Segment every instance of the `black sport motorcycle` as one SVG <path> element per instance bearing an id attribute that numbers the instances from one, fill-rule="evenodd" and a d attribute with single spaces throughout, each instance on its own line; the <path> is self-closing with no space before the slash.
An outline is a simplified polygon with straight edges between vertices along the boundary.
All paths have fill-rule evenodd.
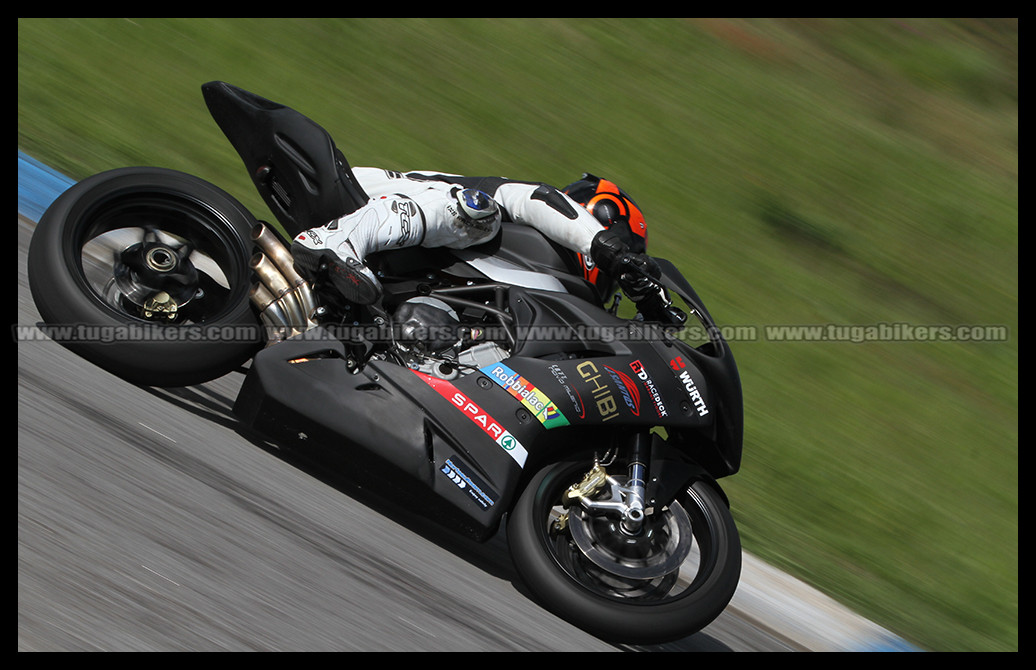
<path id="1" fill-rule="evenodd" d="M 358 208 L 368 199 L 327 131 L 297 111 L 219 81 L 201 87 L 209 110 L 241 158 L 281 229 L 262 223 L 227 192 L 195 176 L 150 166 L 118 169 L 91 176 L 64 192 L 41 217 L 31 242 L 28 264 L 31 291 L 48 333 L 81 356 L 128 381 L 152 387 L 201 384 L 235 371 L 245 375 L 233 410 L 244 426 L 288 447 L 322 449 L 346 460 L 349 470 L 422 498 L 421 509 L 447 527 L 484 542 L 506 521 L 507 541 L 519 576 L 543 606 L 594 635 L 620 643 L 656 643 L 688 636 L 716 619 L 737 589 L 742 561 L 739 536 L 718 480 L 739 470 L 743 429 L 740 378 L 729 347 L 696 293 L 672 263 L 658 258 L 661 285 L 685 302 L 693 328 L 619 317 L 565 251 L 528 226 L 506 225 L 494 241 L 461 251 L 413 248 L 376 254 L 367 261 L 384 286 L 384 299 L 374 307 L 349 304 L 324 281 L 307 282 L 295 271 L 287 244 L 294 236 Z"/>

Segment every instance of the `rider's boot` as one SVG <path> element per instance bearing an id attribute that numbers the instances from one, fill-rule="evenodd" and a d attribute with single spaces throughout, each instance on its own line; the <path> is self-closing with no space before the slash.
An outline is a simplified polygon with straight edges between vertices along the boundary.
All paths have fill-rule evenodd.
<path id="1" fill-rule="evenodd" d="M 424 219 L 420 208 L 412 199 L 401 196 L 377 198 L 355 212 L 334 220 L 322 227 L 305 231 L 297 236 L 293 242 L 291 252 L 301 273 L 310 281 L 317 277 L 320 270 L 324 267 L 333 285 L 348 301 L 363 305 L 372 305 L 382 296 L 382 288 L 374 274 L 363 262 L 373 252 L 419 244 L 424 236 Z"/>
<path id="2" fill-rule="evenodd" d="M 338 292 L 349 301 L 362 305 L 371 305 L 380 300 L 382 289 L 373 272 L 365 265 L 348 238 L 348 231 L 340 228 L 337 220 L 322 228 L 307 230 L 297 236 L 290 247 L 297 269 L 309 282 L 325 275 Z"/>

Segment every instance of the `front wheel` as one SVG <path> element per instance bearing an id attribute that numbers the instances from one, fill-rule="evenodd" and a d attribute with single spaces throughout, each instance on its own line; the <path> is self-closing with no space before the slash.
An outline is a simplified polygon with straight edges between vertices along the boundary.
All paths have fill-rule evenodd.
<path id="1" fill-rule="evenodd" d="M 527 586 L 547 609 L 604 640 L 635 644 L 656 644 L 692 635 L 713 621 L 729 603 L 740 577 L 741 551 L 739 536 L 729 510 L 718 492 L 705 481 L 691 483 L 666 509 L 652 510 L 637 533 L 625 531 L 620 520 L 602 511 L 585 509 L 578 504 L 563 506 L 564 493 L 591 467 L 586 460 L 552 464 L 536 474 L 523 492 L 509 518 L 507 532 L 515 567 Z"/>
<path id="2" fill-rule="evenodd" d="M 59 196 L 40 218 L 31 241 L 28 257 L 28 277 L 33 298 L 51 336 L 81 356 L 130 382 L 154 386 L 182 386 L 206 382 L 236 369 L 262 345 L 263 335 L 249 302 L 251 229 L 257 223 L 245 207 L 221 189 L 192 175 L 162 168 L 134 167 L 103 172 L 81 181 Z"/>

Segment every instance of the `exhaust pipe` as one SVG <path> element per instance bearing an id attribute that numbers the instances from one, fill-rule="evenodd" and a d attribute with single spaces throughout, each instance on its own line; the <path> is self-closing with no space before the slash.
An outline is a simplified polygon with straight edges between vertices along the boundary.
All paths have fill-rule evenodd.
<path id="1" fill-rule="evenodd" d="M 290 323 L 290 319 L 285 312 L 282 305 L 276 300 L 271 292 L 261 283 L 254 283 L 251 289 L 250 298 L 252 303 L 258 310 L 263 323 L 267 329 L 268 341 L 272 343 L 284 340 L 296 334 Z"/>
<path id="2" fill-rule="evenodd" d="M 295 269 L 290 253 L 276 235 L 261 222 L 252 229 L 252 238 L 259 249 L 250 260 L 250 266 L 260 281 L 253 286 L 250 297 L 267 326 L 271 329 L 271 341 L 279 341 L 306 331 L 317 325 L 313 318 L 317 305 L 311 288 Z"/>
<path id="3" fill-rule="evenodd" d="M 293 259 L 288 250 L 275 233 L 260 222 L 252 231 L 252 238 L 263 254 L 270 258 L 296 294 L 305 317 L 309 319 L 317 307 L 314 296 L 307 283 L 295 269 Z"/>

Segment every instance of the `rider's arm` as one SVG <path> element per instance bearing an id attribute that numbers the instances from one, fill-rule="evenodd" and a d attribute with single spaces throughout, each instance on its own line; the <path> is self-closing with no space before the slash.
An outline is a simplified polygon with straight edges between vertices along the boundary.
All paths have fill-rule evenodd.
<path id="1" fill-rule="evenodd" d="M 534 227 L 550 239 L 571 250 L 589 255 L 594 236 L 605 228 L 587 210 L 554 187 L 537 182 L 518 181 L 500 177 L 471 177 L 431 171 L 409 171 L 405 173 L 377 168 L 354 167 L 353 171 L 364 190 L 373 198 L 391 194 L 413 195 L 435 183 L 460 185 L 465 188 L 478 188 L 494 198 L 505 212 L 505 219 Z"/>
<path id="2" fill-rule="evenodd" d="M 534 227 L 549 238 L 567 248 L 580 253 L 589 254 L 594 236 L 604 228 L 587 210 L 555 188 L 544 184 L 532 184 L 525 182 L 509 181 L 499 185 L 494 196 L 497 201 L 509 214 L 513 221 Z"/>

